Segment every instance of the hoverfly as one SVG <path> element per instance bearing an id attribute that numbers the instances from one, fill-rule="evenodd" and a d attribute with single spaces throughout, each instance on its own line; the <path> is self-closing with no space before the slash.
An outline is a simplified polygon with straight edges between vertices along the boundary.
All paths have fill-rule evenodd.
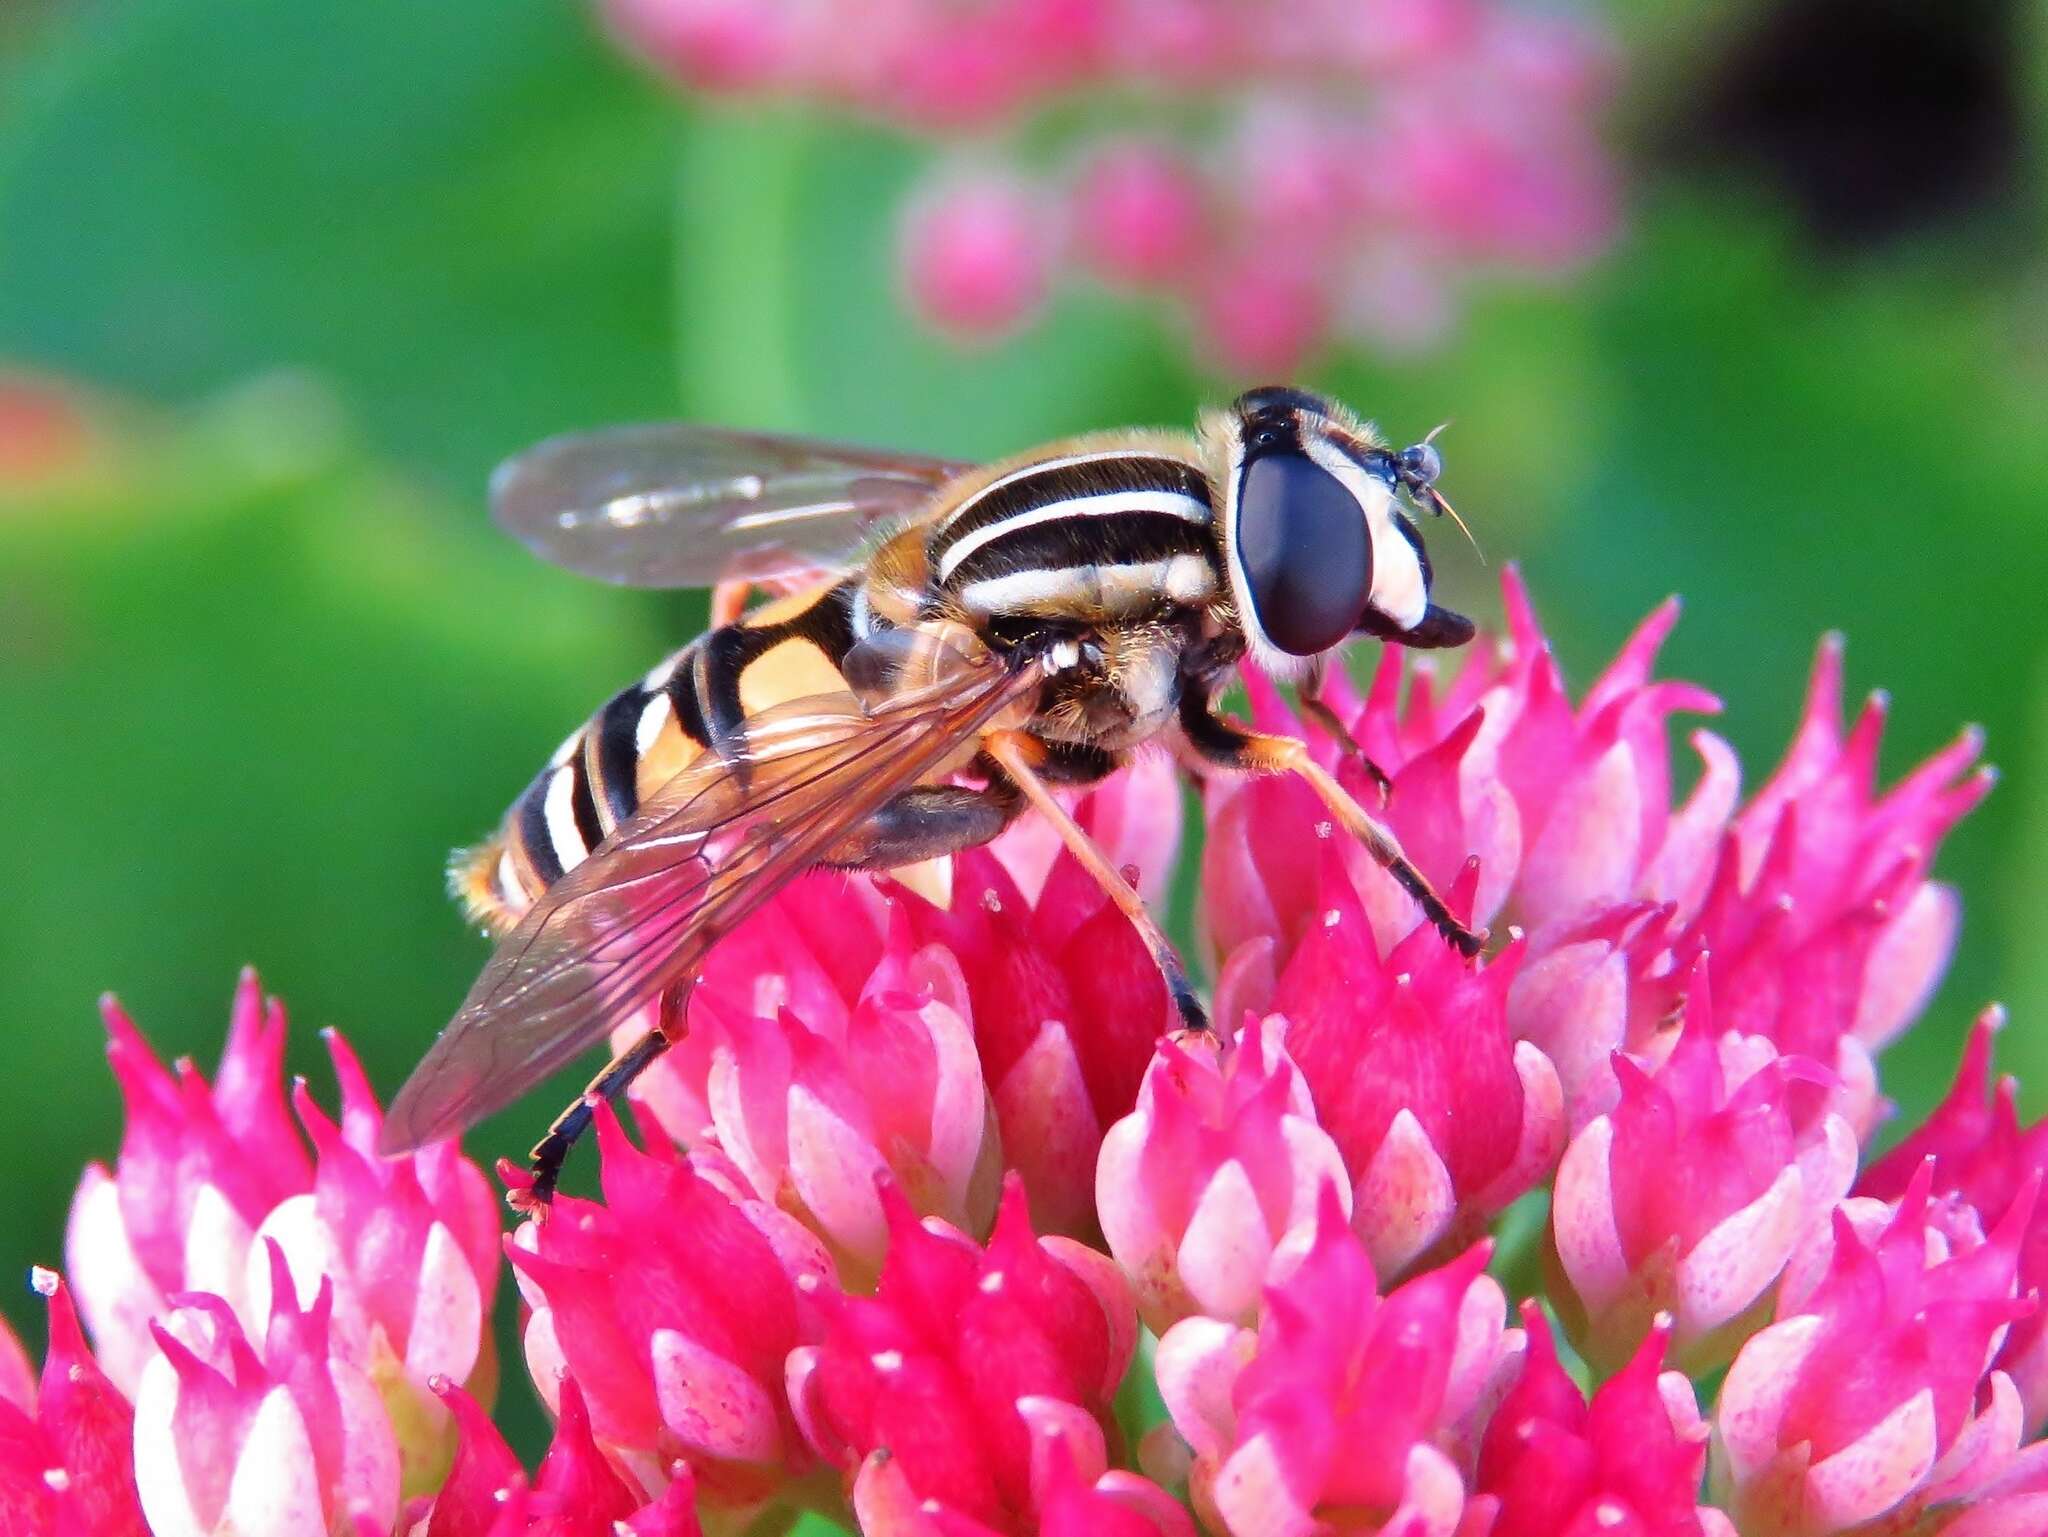
<path id="1" fill-rule="evenodd" d="M 1203 416 L 1194 435 L 1132 430 L 1076 437 L 988 466 L 686 425 L 628 427 L 548 441 L 502 466 L 491 487 L 496 521 L 547 561 L 617 584 L 713 588 L 713 628 L 617 694 L 564 743 L 484 844 L 456 858 L 450 884 L 500 945 L 456 1014 L 399 1093 L 383 1128 L 386 1153 L 452 1134 L 503 1107 L 652 1003 L 655 1024 L 612 1060 L 534 1149 L 525 1206 L 549 1199 L 565 1155 L 594 1112 L 681 1035 L 693 980 L 719 936 L 809 868 L 898 869 L 989 841 L 1027 807 L 1042 815 L 1138 929 L 1189 1027 L 1207 1024 L 1176 947 L 1051 788 L 1100 781 L 1142 745 L 1164 739 L 1198 772 L 1299 773 L 1459 951 L 1475 956 L 1485 937 L 1457 920 L 1380 823 L 1296 739 L 1259 733 L 1216 713 L 1216 697 L 1242 657 L 1294 686 L 1310 712 L 1335 725 L 1318 689 L 1335 648 L 1360 631 L 1406 647 L 1453 647 L 1471 638 L 1471 621 L 1431 601 L 1431 568 L 1410 509 L 1449 510 L 1435 486 L 1443 464 L 1429 440 L 1396 453 L 1339 404 L 1296 389 L 1267 386 Z M 749 610 L 753 588 L 780 594 Z"/>

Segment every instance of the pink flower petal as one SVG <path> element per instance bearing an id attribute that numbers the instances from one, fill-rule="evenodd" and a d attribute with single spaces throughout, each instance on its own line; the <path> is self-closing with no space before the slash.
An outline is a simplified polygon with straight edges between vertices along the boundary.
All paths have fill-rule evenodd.
<path id="1" fill-rule="evenodd" d="M 1446 1231 L 1457 1202 L 1450 1175 L 1413 1113 L 1404 1108 L 1397 1112 L 1384 1138 L 1354 1187 L 1352 1225 L 1366 1243 L 1377 1273 L 1395 1275 Z"/>
<path id="2" fill-rule="evenodd" d="M 1834 1530 L 1874 1519 L 1892 1509 L 1923 1480 L 1936 1461 L 1936 1427 L 1932 1394 L 1923 1390 L 1901 1404 L 1855 1443 L 1810 1466 L 1806 1475 L 1809 1512 L 1822 1530 Z"/>

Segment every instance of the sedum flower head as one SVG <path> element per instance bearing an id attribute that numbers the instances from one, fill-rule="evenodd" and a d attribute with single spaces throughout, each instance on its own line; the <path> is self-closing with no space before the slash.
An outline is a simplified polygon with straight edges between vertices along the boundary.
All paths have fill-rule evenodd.
<path id="1" fill-rule="evenodd" d="M 1874 774 L 1882 701 L 1843 724 L 1840 646 L 1827 642 L 1784 763 L 1745 799 L 1734 752 L 1696 731 L 1697 780 L 1678 796 L 1669 731 L 1714 698 L 1654 672 L 1675 608 L 1659 608 L 1585 691 L 1569 688 L 1513 572 L 1504 634 L 1437 671 L 1390 650 L 1367 688 L 1332 682 L 1331 707 L 1392 785 L 1381 812 L 1455 907 L 1502 936 L 1483 960 L 1457 956 L 1302 790 L 1283 779 L 1207 785 L 1199 882 L 1219 1033 L 1183 1034 L 1134 929 L 1044 826 L 1028 818 L 987 848 L 896 877 L 817 872 L 790 885 L 711 951 L 682 1042 L 636 1087 L 637 1145 L 608 1108 L 597 1117 L 598 1200 L 562 1199 L 506 1237 L 485 1177 L 450 1144 L 378 1159 L 379 1106 L 345 1042 L 328 1036 L 339 1106 L 283 1083 L 284 1013 L 245 977 L 217 1075 L 159 1062 L 118 1007 L 107 1007 L 109 1051 L 128 1117 L 119 1157 L 81 1181 L 66 1245 L 90 1349 L 53 1274 L 46 1367 L 0 1333 L 0 1532 L 297 1537 L 740 1537 L 818 1514 L 878 1537 L 1325 1537 L 2029 1537 L 2048 1528 L 2041 1184 L 2048 1145 L 1989 1071 L 1996 1011 L 1981 1019 L 1947 1100 L 1881 1160 L 1863 1147 L 1883 1108 L 1880 1050 L 1921 1011 L 1948 958 L 1960 906 L 1929 872 L 1939 838 L 1990 786 L 1970 732 L 1887 788 Z M 1183 800 L 1163 755 L 1070 798 L 1078 818 L 1156 902 L 1173 881 Z M 488 1422 L 497 1369 L 485 1340 L 508 1252 L 531 1384 L 557 1421 L 553 1447 L 529 1472 Z M 1369 806 L 1380 793 L 1358 756 L 1248 679 L 1253 715 L 1309 746 Z M 1151 198 L 1169 227 L 1120 254 L 1131 272 L 1173 270 L 1174 179 L 1135 155 L 1102 174 Z M 723 57 L 737 78 L 764 57 L 736 30 Z"/>

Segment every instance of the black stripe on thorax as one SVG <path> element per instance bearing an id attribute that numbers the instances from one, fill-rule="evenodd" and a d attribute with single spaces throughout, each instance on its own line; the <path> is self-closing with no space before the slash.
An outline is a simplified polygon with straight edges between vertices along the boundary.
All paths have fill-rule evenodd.
<path id="1" fill-rule="evenodd" d="M 551 764 L 542 770 L 519 798 L 514 819 L 516 833 L 534 872 L 544 886 L 552 883 L 564 874 L 546 819 L 547 788 L 556 770 Z"/>
<path id="2" fill-rule="evenodd" d="M 637 783 L 639 754 L 637 739 L 639 723 L 650 702 L 657 697 L 638 683 L 616 694 L 598 714 L 591 729 L 597 777 L 611 823 L 615 827 L 632 816 L 638 805 Z"/>
<path id="3" fill-rule="evenodd" d="M 1124 492 L 1154 491 L 1186 495 L 1207 506 L 1209 496 L 1205 479 L 1192 465 L 1170 456 L 1135 451 L 1073 464 L 1054 464 L 1017 471 L 965 503 L 935 529 L 927 549 L 935 568 L 949 546 L 966 536 L 1020 514 L 1044 508 L 1061 501 Z"/>

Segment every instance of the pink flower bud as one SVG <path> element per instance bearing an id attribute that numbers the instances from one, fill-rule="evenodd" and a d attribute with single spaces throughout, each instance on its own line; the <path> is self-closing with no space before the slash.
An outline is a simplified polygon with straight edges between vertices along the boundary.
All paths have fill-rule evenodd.
<path id="1" fill-rule="evenodd" d="M 1241 377 L 1284 377 L 1297 373 L 1322 342 L 1331 316 L 1331 298 L 1326 280 L 1306 264 L 1277 259 L 1273 251 L 1262 247 L 1218 257 L 1196 281 L 1193 320 L 1199 342 L 1217 366 Z"/>
<path id="2" fill-rule="evenodd" d="M 1518 1368 L 1521 1331 L 1504 1329 L 1505 1299 L 1483 1269 L 1488 1252 L 1483 1245 L 1379 1298 L 1366 1250 L 1346 1225 L 1340 1199 L 1326 1192 L 1313 1240 L 1293 1272 L 1272 1284 L 1256 1331 L 1198 1316 L 1175 1325 L 1160 1341 L 1155 1368 L 1168 1411 L 1193 1454 L 1192 1492 L 1205 1524 L 1238 1537 L 1315 1531 L 1342 1514 L 1357 1532 L 1450 1537 L 1464 1516 L 1467 1477 L 1488 1415 Z"/>
<path id="3" fill-rule="evenodd" d="M 798 1351 L 789 1361 L 789 1396 L 807 1436 L 820 1455 L 843 1469 L 865 1532 L 902 1530 L 924 1503 L 1004 1531 L 1023 1529 L 1047 1491 L 1047 1441 L 1067 1438 L 1083 1466 L 1101 1468 L 1103 1439 L 1113 1433 L 1110 1405 L 1136 1343 L 1137 1325 L 1128 1289 L 1113 1264 L 1067 1239 L 1033 1236 L 1020 1183 L 1010 1179 L 986 1250 L 941 1223 L 919 1223 L 905 1202 L 888 1198 L 890 1247 L 877 1292 L 871 1299 L 816 1289 L 828 1320 L 822 1344 Z"/>
<path id="4" fill-rule="evenodd" d="M 772 87 L 789 63 L 795 29 L 786 7 L 743 0 L 606 0 L 607 17 L 627 42 L 705 90 L 741 92 Z"/>
<path id="5" fill-rule="evenodd" d="M 400 1441 L 404 1494 L 431 1492 L 447 1465 L 454 1432 L 429 1384 L 439 1376 L 457 1383 L 496 1377 L 484 1336 L 502 1261 L 498 1202 L 484 1174 L 449 1142 L 436 1143 L 396 1159 L 375 1152 L 383 1117 L 357 1059 L 337 1031 L 324 1034 L 340 1087 L 341 1115 L 338 1125 L 316 1106 L 303 1081 L 294 1086 L 293 1104 L 317 1154 L 312 1191 L 280 1201 L 259 1225 L 244 1288 L 245 1317 L 259 1333 L 271 1317 L 273 1272 L 263 1241 L 274 1241 L 294 1284 L 297 1307 L 307 1308 L 323 1285 L 331 1291 L 333 1349 L 366 1372 L 385 1401 Z"/>
<path id="6" fill-rule="evenodd" d="M 512 1452 L 474 1399 L 446 1382 L 438 1383 L 458 1431 L 458 1446 L 450 1472 L 418 1537 L 677 1537 L 703 1537 L 694 1509 L 695 1483 L 686 1464 L 674 1464 L 665 1490 L 644 1504 L 639 1491 L 604 1456 L 593 1435 L 583 1397 L 572 1378 L 564 1378 L 557 1393 L 561 1413 L 552 1445 L 530 1482 Z"/>
<path id="7" fill-rule="evenodd" d="M 528 1366 L 543 1395 L 551 1400 L 564 1370 L 580 1384 L 599 1442 L 650 1486 L 678 1458 L 691 1463 L 706 1501 L 726 1510 L 748 1510 L 771 1499 L 809 1462 L 782 1399 L 783 1363 L 791 1350 L 816 1335 L 814 1310 L 797 1283 L 829 1278 L 832 1266 L 821 1245 L 794 1220 L 756 1201 L 735 1202 L 677 1157 L 638 1151 L 607 1108 L 597 1118 L 605 1205 L 558 1197 L 548 1218 L 523 1224 L 507 1247 L 531 1310 L 525 1337 Z"/>
<path id="8" fill-rule="evenodd" d="M 1348 1211 L 1350 1184 L 1337 1145 L 1317 1126 L 1307 1086 L 1280 1043 L 1279 1022 L 1248 1021 L 1234 1046 L 1195 1034 L 1160 1042 L 1133 1112 L 1109 1130 L 1097 1170 L 1097 1210 L 1110 1250 L 1131 1280 L 1144 1322 L 1157 1334 L 1194 1312 L 1247 1325 L 1254 1320 L 1275 1248 L 1291 1233 L 1311 1222 L 1324 1187 L 1335 1188 Z"/>
<path id="9" fill-rule="evenodd" d="M 1021 327 L 1045 301 L 1053 258 L 1052 218 L 1033 189 L 1013 174 L 954 172 L 923 191 L 904 217 L 900 240 L 901 277 L 911 303 L 929 324 L 955 340 L 982 341 L 1000 337 Z"/>
<path id="10" fill-rule="evenodd" d="M 1556 1300 L 1575 1344 L 1599 1370 L 1615 1369 L 1636 1351 L 1658 1315 L 1666 1316 L 1674 1350 L 1687 1369 L 1700 1372 L 1725 1363 L 1767 1312 L 1772 1288 L 1806 1235 L 1825 1221 L 1854 1178 L 1858 1151 L 1853 1129 L 1831 1106 L 1833 1075 L 1805 1058 L 1782 1056 L 1765 1040 L 1718 1031 L 1704 962 L 1695 969 L 1677 1042 L 1659 1067 L 1618 1053 L 1619 1103 L 1576 1134 L 1559 1167 L 1553 1198 L 1553 1246 L 1560 1273 Z"/>
<path id="11" fill-rule="evenodd" d="M 994 1121 L 968 1021 L 966 987 L 949 952 L 935 944 L 910 954 L 904 926 L 898 923 L 891 954 L 835 1037 L 810 1029 L 786 1009 L 777 1020 L 718 1021 L 707 1085 L 712 1133 L 741 1190 L 799 1216 L 834 1252 L 847 1285 L 871 1283 L 887 1243 L 877 1180 L 886 1175 L 903 1187 L 918 1210 L 972 1230 L 985 1230 L 993 1211 L 1000 1171 Z"/>
<path id="12" fill-rule="evenodd" d="M 151 1330 L 159 1351 L 143 1368 L 135 1406 L 135 1474 L 144 1513 L 155 1537 L 233 1537 L 258 1531 L 269 1537 L 324 1537 L 353 1523 L 388 1532 L 399 1509 L 399 1451 L 378 1391 L 360 1369 L 335 1353 L 331 1329 L 332 1290 L 323 1284 L 310 1308 L 301 1310 L 291 1295 L 282 1254 L 270 1244 L 276 1302 L 260 1347 L 249 1340 L 228 1304 L 218 1297 L 187 1293 Z"/>
<path id="13" fill-rule="evenodd" d="M 144 1363 L 154 1353 L 149 1326 L 177 1292 L 204 1289 L 240 1305 L 255 1230 L 277 1203 L 312 1186 L 312 1166 L 284 1107 L 281 1074 L 287 1020 L 281 1003 L 264 999 L 255 972 L 247 970 L 238 985 L 219 1073 L 211 1087 L 188 1060 L 166 1071 L 120 1006 L 110 996 L 102 1001 L 110 1063 L 121 1092 L 127 1121 L 115 1170 L 89 1165 L 74 1199 L 66 1241 L 67 1268 L 77 1279 L 79 1305 L 109 1375 L 124 1392 L 134 1393 Z"/>
<path id="14" fill-rule="evenodd" d="M 1702 1510 L 1696 1504 L 1706 1457 L 1707 1427 L 1700 1417 L 1690 1382 L 1679 1372 L 1661 1370 L 1670 1329 L 1663 1321 L 1650 1330 L 1634 1356 L 1594 1393 L 1590 1405 L 1559 1364 L 1547 1321 L 1535 1301 L 1521 1307 L 1528 1347 L 1520 1377 L 1503 1397 L 1486 1432 L 1480 1456 L 1474 1505 L 1490 1512 L 1461 1531 L 1463 1537 L 1592 1537 L 1596 1534 L 1634 1532 L 1649 1537 L 1734 1537 L 1719 1512 Z"/>
<path id="15" fill-rule="evenodd" d="M 1185 1508 L 1166 1491 L 1140 1475 L 1105 1468 L 1105 1443 L 1101 1429 L 1087 1412 L 1050 1398 L 1024 1397 L 1016 1404 L 1030 1440 L 1030 1504 L 1038 1513 L 1031 1530 L 1039 1537 L 1195 1537 L 1195 1528 Z M 880 1451 L 869 1456 L 855 1479 L 854 1502 L 864 1537 L 1006 1537 L 1011 1528 L 990 1525 L 933 1498 L 921 1499 L 894 1458 Z"/>
<path id="16" fill-rule="evenodd" d="M 2009 1210 L 2030 1182 L 2048 1171 L 2048 1117 L 2023 1127 L 2017 1113 L 2018 1081 L 2009 1075 L 1991 1083 L 1992 1042 L 2005 1021 L 2004 1011 L 1993 1006 L 1977 1019 L 1949 1094 L 1922 1125 L 1866 1170 L 1857 1185 L 1858 1194 L 1886 1200 L 1901 1200 L 1922 1168 L 1932 1159 L 1932 1190 L 1939 1195 L 1962 1198 L 1983 1215 Z M 2025 1435 L 2032 1440 L 2048 1422 L 2048 1316 L 2040 1309 L 2011 1325 L 1995 1364 L 2011 1378 L 2025 1407 Z M 2037 1204 L 2021 1249 L 2018 1280 L 2022 1295 L 2038 1294 L 2048 1283 L 2048 1213 Z"/>
<path id="17" fill-rule="evenodd" d="M 1929 1222 L 1930 1167 L 1923 1164 L 1885 1226 L 1866 1239 L 1842 1210 L 1835 1214 L 1832 1256 L 1820 1283 L 1785 1315 L 1745 1343 L 1724 1380 L 1715 1411 L 1714 1488 L 1745 1537 L 1819 1537 L 1883 1519 L 1906 1531 L 1917 1513 L 1994 1477 L 2019 1445 L 2023 1409 L 2009 1377 L 1987 1367 L 2008 1325 L 2033 1311 L 2035 1299 L 2015 1299 L 2018 1253 L 2039 1183 L 2033 1180 L 1982 1243 L 1954 1251 Z"/>
<path id="18" fill-rule="evenodd" d="M 0 1524 L 13 1537 L 143 1537 L 146 1531 L 134 1479 L 132 1417 L 128 1404 L 87 1349 L 68 1291 L 53 1271 L 34 1270 L 31 1283 L 48 1301 L 49 1346 L 38 1384 L 18 1340 L 0 1321 Z"/>
<path id="19" fill-rule="evenodd" d="M 1170 146 L 1133 139 L 1104 145 L 1086 161 L 1074 190 L 1071 221 L 1081 256 L 1097 274 L 1109 282 L 1138 288 L 1173 282 L 1191 266 L 1208 234 L 1204 189 L 1192 168 Z"/>
<path id="20" fill-rule="evenodd" d="M 957 959 L 968 990 L 982 1070 L 998 1115 L 1004 1159 L 1022 1175 L 1038 1228 L 1090 1237 L 1095 1226 L 1092 1198 L 1098 1150 L 1107 1128 L 1130 1110 L 1156 1040 L 1176 1023 L 1159 973 L 1130 923 L 1065 851 L 1054 860 L 1036 902 L 1029 902 L 999 860 L 985 850 L 956 855 L 952 909 L 948 913 L 913 905 L 912 926 L 923 940 L 943 942 Z"/>
<path id="21" fill-rule="evenodd" d="M 1476 971 L 1429 927 L 1418 928 L 1383 958 L 1331 839 L 1321 840 L 1323 919 L 1304 935 L 1274 987 L 1271 1007 L 1288 1020 L 1288 1048 L 1310 1088 L 1321 1125 L 1342 1152 L 1353 1186 L 1352 1220 L 1380 1272 L 1396 1276 L 1428 1255 L 1468 1244 L 1484 1220 L 1536 1184 L 1554 1164 L 1564 1144 L 1563 1097 L 1554 1071 L 1539 1050 L 1509 1037 L 1504 1002 L 1523 949 L 1513 945 Z"/>

